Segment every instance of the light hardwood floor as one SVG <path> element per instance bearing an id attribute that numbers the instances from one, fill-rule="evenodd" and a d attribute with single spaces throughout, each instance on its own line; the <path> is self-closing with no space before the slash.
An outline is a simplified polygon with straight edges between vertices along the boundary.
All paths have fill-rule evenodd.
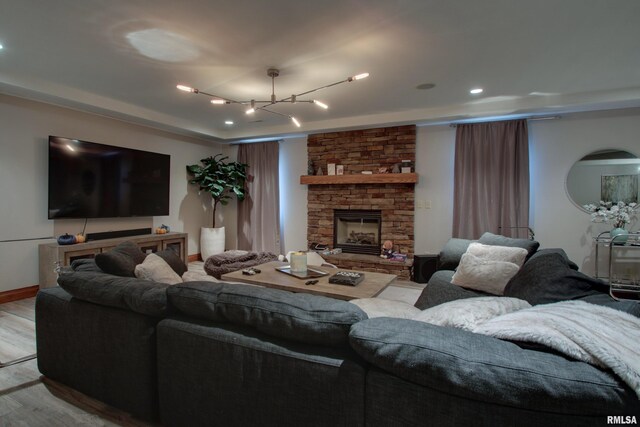
<path id="1" fill-rule="evenodd" d="M 139 421 L 127 414 L 41 376 L 37 368 L 37 359 L 0 368 L 0 426 L 48 427 L 55 426 L 152 426 L 150 424 Z M 0 304 L 0 362 L 6 362 L 32 354 L 36 352 L 35 335 L 35 297 L 10 303 Z"/>

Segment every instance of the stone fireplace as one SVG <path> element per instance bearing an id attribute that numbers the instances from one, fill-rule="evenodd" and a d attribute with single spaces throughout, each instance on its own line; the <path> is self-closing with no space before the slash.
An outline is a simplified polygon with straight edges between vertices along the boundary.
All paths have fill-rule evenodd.
<path id="1" fill-rule="evenodd" d="M 308 135 L 308 155 L 316 170 L 319 166 L 326 173 L 328 163 L 343 165 L 345 178 L 337 176 L 330 183 L 320 182 L 309 183 L 308 194 L 307 239 L 309 243 L 321 243 L 333 248 L 346 243 L 338 243 L 334 238 L 334 232 L 345 229 L 359 233 L 353 228 L 356 223 L 350 220 L 340 226 L 334 218 L 334 211 L 376 211 L 380 213 L 380 229 L 377 241 L 369 246 L 367 254 L 352 255 L 348 253 L 332 256 L 330 262 L 344 268 L 354 268 L 366 271 L 385 272 L 399 275 L 407 279 L 409 268 L 399 263 L 380 259 L 381 244 L 386 240 L 394 241 L 394 250 L 413 257 L 414 252 L 414 182 L 403 181 L 401 174 L 379 174 L 379 168 L 386 168 L 390 171 L 395 164 L 407 159 L 415 165 L 415 125 Z M 376 182 L 362 178 L 362 171 L 372 171 Z M 357 182 L 352 184 L 348 178 L 354 178 Z M 378 231 L 364 231 L 364 233 L 374 233 Z"/>
<path id="2" fill-rule="evenodd" d="M 381 223 L 382 222 L 381 211 L 377 210 L 352 210 L 334 209 L 334 220 L 333 247 L 342 249 L 343 252 L 379 255 L 381 244 Z"/>

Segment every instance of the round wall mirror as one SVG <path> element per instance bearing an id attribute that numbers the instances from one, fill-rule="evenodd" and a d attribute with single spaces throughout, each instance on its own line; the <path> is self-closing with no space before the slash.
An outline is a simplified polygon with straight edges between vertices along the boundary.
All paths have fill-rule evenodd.
<path id="1" fill-rule="evenodd" d="M 566 190 L 571 200 L 581 209 L 586 211 L 583 206 L 590 203 L 597 204 L 601 201 L 616 203 L 620 201 L 627 203 L 639 202 L 639 189 L 638 184 L 640 172 L 640 159 L 634 154 L 621 150 L 610 149 L 595 151 L 583 157 L 573 165 L 568 174 L 566 181 Z"/>

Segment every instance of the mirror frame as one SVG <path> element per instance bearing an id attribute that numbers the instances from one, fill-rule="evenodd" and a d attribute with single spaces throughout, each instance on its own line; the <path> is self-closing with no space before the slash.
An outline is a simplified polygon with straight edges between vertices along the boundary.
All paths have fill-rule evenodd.
<path id="1" fill-rule="evenodd" d="M 617 148 L 609 148 L 593 149 L 583 154 L 574 161 L 571 165 L 567 171 L 564 176 L 564 186 L 566 195 L 570 202 L 583 212 L 590 214 L 585 208 L 573 199 L 569 190 L 568 185 L 568 178 L 571 171 L 575 165 L 585 157 L 596 152 L 601 151 L 608 150 L 623 151 L 633 155 L 640 160 L 640 156 L 639 156 L 634 152 L 629 149 L 625 148 Z M 600 200 L 594 200 L 593 203 L 596 203 Z M 640 199 L 638 205 L 640 208 Z M 636 206 L 636 211 L 638 208 Z"/>

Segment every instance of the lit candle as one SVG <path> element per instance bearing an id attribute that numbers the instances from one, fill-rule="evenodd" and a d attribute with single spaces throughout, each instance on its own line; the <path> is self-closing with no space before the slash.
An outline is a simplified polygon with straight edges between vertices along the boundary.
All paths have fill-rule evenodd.
<path id="1" fill-rule="evenodd" d="M 291 264 L 291 272 L 300 273 L 305 273 L 307 270 L 307 254 L 304 252 L 293 252 L 291 255 L 290 266 Z"/>

